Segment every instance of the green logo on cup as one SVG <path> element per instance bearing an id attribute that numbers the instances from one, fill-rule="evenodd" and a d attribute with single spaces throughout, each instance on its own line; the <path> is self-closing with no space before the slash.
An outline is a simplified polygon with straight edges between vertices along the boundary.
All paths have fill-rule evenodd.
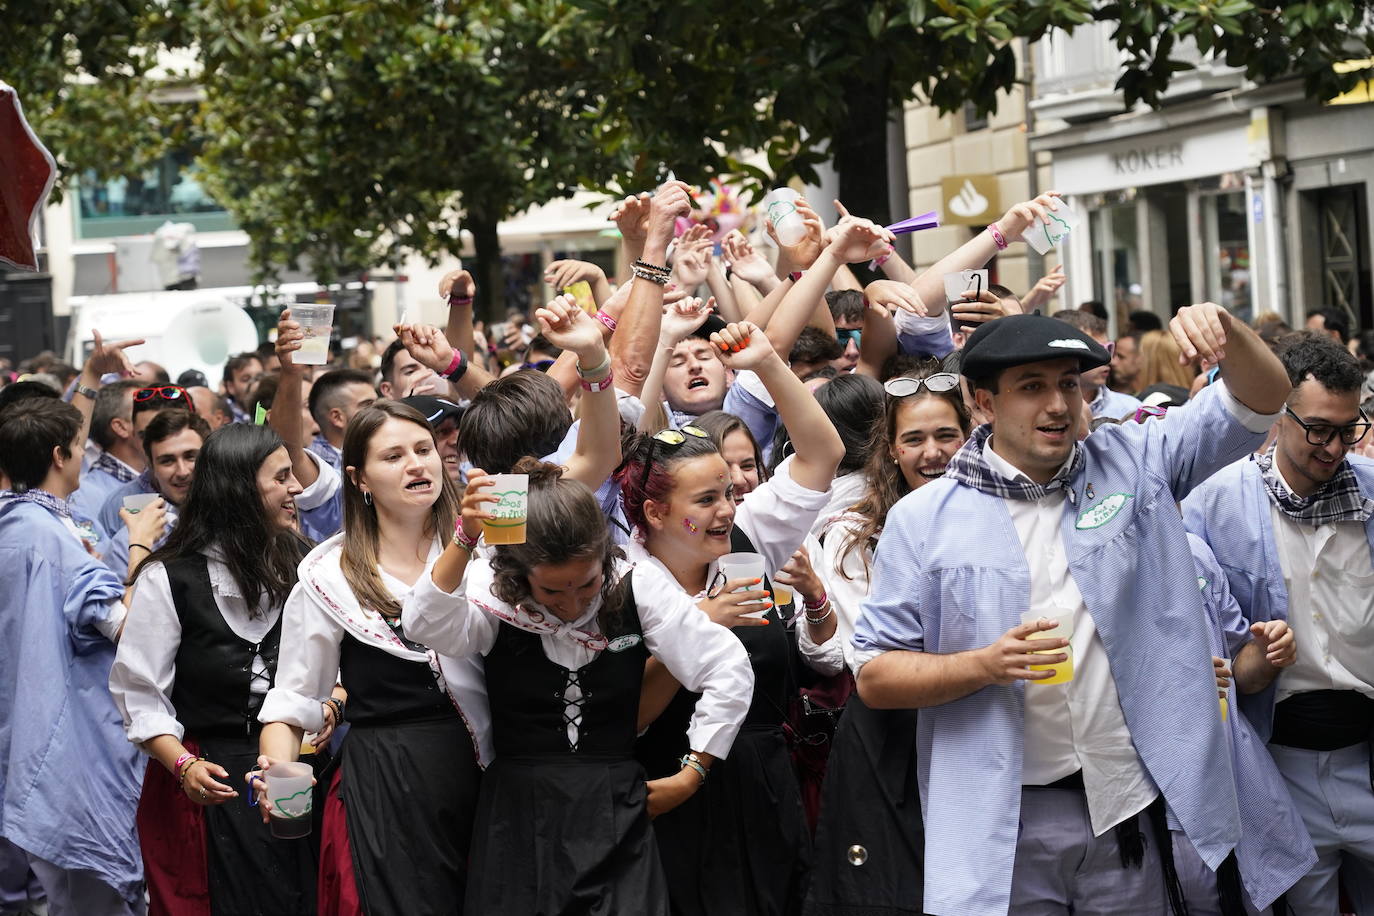
<path id="1" fill-rule="evenodd" d="M 286 797 L 272 800 L 273 807 L 279 817 L 288 818 L 296 818 L 306 816 L 312 812 L 312 789 L 307 788 Z"/>
<path id="2" fill-rule="evenodd" d="M 497 520 L 486 520 L 486 524 L 496 527 L 506 527 L 524 523 L 527 515 L 526 491 L 520 490 L 515 491 L 495 492 L 491 495 L 498 496 L 499 502 L 489 506 L 488 510 L 495 516 Z M 499 520 L 511 520 L 504 523 Z"/>

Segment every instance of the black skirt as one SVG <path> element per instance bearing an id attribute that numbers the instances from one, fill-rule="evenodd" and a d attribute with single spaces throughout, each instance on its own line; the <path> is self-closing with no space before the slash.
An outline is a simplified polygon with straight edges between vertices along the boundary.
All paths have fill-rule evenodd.
<path id="1" fill-rule="evenodd" d="M 668 893 L 645 806 L 647 794 L 642 766 L 634 760 L 568 755 L 498 758 L 484 774 L 474 835 L 474 850 L 468 888 L 467 911 L 472 914 L 516 914 L 536 916 L 668 916 Z"/>
<path id="2" fill-rule="evenodd" d="M 463 912 L 472 829 L 481 774 L 466 724 L 456 715 L 440 719 L 361 727 L 355 722 L 342 746 L 341 789 L 356 885 L 362 910 L 370 916 L 452 916 Z"/>
<path id="3" fill-rule="evenodd" d="M 809 838 L 796 777 L 781 727 L 746 727 L 741 730 L 727 758 L 716 762 L 704 787 L 686 803 L 654 820 L 654 829 L 669 886 L 673 913 L 679 916 L 784 916 L 799 913 L 809 854 Z"/>
<path id="4" fill-rule="evenodd" d="M 806 916 L 893 916 L 922 913 L 924 837 L 916 765 L 916 712 L 912 710 L 874 710 L 864 705 L 856 693 L 849 697 L 836 731 L 822 792 L 822 806 L 815 839 L 814 861 L 805 909 Z"/>

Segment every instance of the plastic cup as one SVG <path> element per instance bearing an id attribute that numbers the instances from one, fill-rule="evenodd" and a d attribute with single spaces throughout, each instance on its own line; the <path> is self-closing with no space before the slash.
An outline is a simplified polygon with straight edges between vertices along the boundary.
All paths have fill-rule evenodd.
<path id="1" fill-rule="evenodd" d="M 482 520 L 483 536 L 489 545 L 505 545 L 522 544 L 526 542 L 526 525 L 528 513 L 528 474 L 500 474 L 491 476 L 492 483 L 486 491 L 498 497 L 499 503 L 484 503 L 485 509 L 497 518 Z"/>
<path id="2" fill-rule="evenodd" d="M 772 585 L 772 591 L 774 603 L 779 606 L 783 606 L 792 604 L 794 600 L 794 593 L 791 585 L 780 583 L 775 577 L 770 580 Z"/>
<path id="3" fill-rule="evenodd" d="M 1051 221 L 1049 225 L 1038 219 L 1023 233 L 1023 238 L 1036 252 L 1043 255 L 1053 248 L 1059 246 L 1062 241 L 1080 222 L 1079 216 L 1065 204 L 1060 202 L 1057 209 L 1048 211 Z"/>
<path id="4" fill-rule="evenodd" d="M 787 246 L 795 245 L 805 237 L 806 231 L 802 218 L 796 209 L 795 202 L 800 196 L 797 191 L 784 187 L 773 190 L 765 196 L 761 204 L 769 220 L 773 225 L 780 243 Z"/>
<path id="5" fill-rule="evenodd" d="M 313 802 L 313 769 L 309 764 L 298 762 L 278 762 L 266 769 L 263 774 L 266 785 L 266 797 L 271 802 L 270 823 L 272 836 L 283 839 L 295 839 L 309 836 L 311 829 Z"/>
<path id="6" fill-rule="evenodd" d="M 739 552 L 723 555 L 718 562 L 718 568 L 726 581 L 741 579 L 751 580 L 764 578 L 765 566 L 763 557 L 757 553 Z M 766 604 L 761 610 L 741 615 L 744 616 L 762 618 L 768 611 Z M 756 586 L 747 586 L 735 591 L 747 591 L 754 590 Z"/>
<path id="7" fill-rule="evenodd" d="M 324 365 L 328 362 L 329 350 L 329 342 L 332 331 L 335 306 L 331 304 L 318 304 L 314 305 L 296 305 L 291 308 L 291 318 L 300 324 L 305 336 L 301 342 L 301 348 L 292 354 L 293 362 L 300 365 Z"/>
<path id="8" fill-rule="evenodd" d="M 1074 662 L 1072 645 L 1061 648 L 1049 649 L 1037 654 L 1064 654 L 1068 657 L 1063 663 L 1030 666 L 1031 671 L 1054 671 L 1053 677 L 1041 680 L 1032 680 L 1027 683 L 1042 685 L 1054 685 L 1067 683 L 1073 680 Z M 1053 617 L 1034 611 L 1029 611 L 1021 614 L 1021 622 L 1025 624 L 1041 619 L 1056 619 L 1059 625 L 1050 630 L 1038 631 L 1029 638 L 1034 639 L 1060 639 L 1071 640 L 1073 632 L 1072 611 L 1060 610 Z"/>
<path id="9" fill-rule="evenodd" d="M 132 513 L 136 513 L 146 508 L 155 501 L 160 498 L 160 494 L 156 492 L 151 493 L 137 494 L 122 497 L 122 507 Z"/>
<path id="10" fill-rule="evenodd" d="M 989 283 L 989 271 L 985 269 L 968 269 L 943 275 L 946 299 L 951 304 L 967 301 L 965 294 L 970 290 L 987 290 Z"/>

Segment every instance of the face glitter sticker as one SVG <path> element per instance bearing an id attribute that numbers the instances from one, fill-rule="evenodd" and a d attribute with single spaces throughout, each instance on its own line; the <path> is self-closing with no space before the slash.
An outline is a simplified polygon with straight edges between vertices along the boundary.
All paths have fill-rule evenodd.
<path id="1" fill-rule="evenodd" d="M 682 520 L 684 526 L 689 533 L 694 534 L 699 533 L 700 527 L 689 519 L 685 518 Z"/>

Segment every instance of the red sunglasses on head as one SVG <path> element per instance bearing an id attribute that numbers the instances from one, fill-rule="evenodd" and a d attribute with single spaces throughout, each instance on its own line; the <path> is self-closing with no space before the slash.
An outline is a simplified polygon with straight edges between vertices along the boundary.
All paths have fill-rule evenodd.
<path id="1" fill-rule="evenodd" d="M 167 385 L 141 388 L 137 390 L 134 395 L 135 409 L 140 405 L 148 407 L 153 407 L 158 405 L 148 402 L 160 401 L 195 412 L 195 405 L 188 392 L 180 386 Z"/>

